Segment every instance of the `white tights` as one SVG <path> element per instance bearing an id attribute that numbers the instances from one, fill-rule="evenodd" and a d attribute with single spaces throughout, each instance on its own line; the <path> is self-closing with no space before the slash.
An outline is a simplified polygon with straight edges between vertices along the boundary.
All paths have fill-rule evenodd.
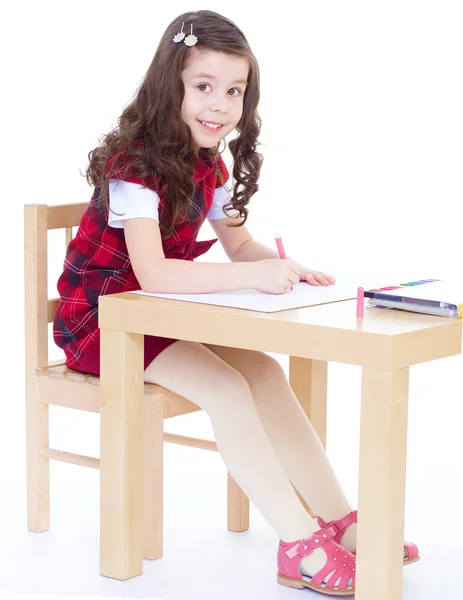
<path id="1" fill-rule="evenodd" d="M 265 353 L 182 341 L 177 341 L 155 358 L 145 371 L 145 380 L 162 386 L 190 400 L 204 410 L 210 418 L 218 449 L 232 477 L 275 531 L 281 540 L 288 542 L 308 537 L 320 528 L 303 506 L 291 484 L 296 488 L 315 514 L 327 521 L 340 519 L 352 510 L 342 491 L 317 435 L 295 396 L 279 363 Z M 341 543 L 355 551 L 355 525 L 350 528 Z M 320 566 L 326 561 L 326 555 Z"/>

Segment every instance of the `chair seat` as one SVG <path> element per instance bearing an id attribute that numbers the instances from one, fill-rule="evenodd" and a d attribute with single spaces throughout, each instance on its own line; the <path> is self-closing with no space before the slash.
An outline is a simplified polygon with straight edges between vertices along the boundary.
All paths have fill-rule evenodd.
<path id="1" fill-rule="evenodd" d="M 154 396 L 163 395 L 164 413 L 164 418 L 169 418 L 174 416 L 178 416 L 201 410 L 198 406 L 181 396 L 174 393 L 159 385 L 145 382 L 144 387 L 145 400 L 149 400 L 149 396 Z M 65 380 L 93 386 L 100 386 L 100 378 L 94 375 L 83 373 L 69 368 L 64 364 L 60 363 L 36 368 L 36 375 L 39 377 L 53 378 L 59 380 Z M 72 407 L 69 403 L 62 399 L 58 401 L 53 401 L 53 395 L 49 395 L 49 403 L 54 404 Z M 97 412 L 96 407 L 92 407 L 75 406 L 75 408 L 81 408 Z"/>
<path id="2" fill-rule="evenodd" d="M 87 383 L 93 385 L 100 385 L 100 378 L 97 376 L 77 371 L 69 368 L 64 364 L 59 364 L 51 365 L 44 367 L 37 367 L 36 370 L 37 375 L 42 376 L 54 377 L 76 381 L 82 383 Z M 156 384 L 146 383 L 144 385 L 144 394 L 154 394 L 166 391 L 163 387 Z"/>

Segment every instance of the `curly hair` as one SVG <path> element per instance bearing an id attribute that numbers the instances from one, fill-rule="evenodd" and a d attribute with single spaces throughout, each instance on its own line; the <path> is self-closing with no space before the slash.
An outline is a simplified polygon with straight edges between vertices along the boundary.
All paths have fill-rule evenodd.
<path id="1" fill-rule="evenodd" d="M 182 118 L 181 108 L 185 91 L 181 75 L 187 64 L 190 48 L 184 44 L 173 44 L 172 39 L 182 26 L 188 31 L 191 24 L 198 39 L 195 48 L 215 51 L 247 58 L 249 62 L 248 80 L 243 102 L 243 113 L 236 127 L 237 136 L 228 143 L 233 159 L 234 194 L 224 209 L 226 215 L 237 210 L 240 218 L 234 227 L 245 224 L 248 214 L 247 204 L 258 189 L 258 181 L 263 158 L 256 150 L 261 127 L 261 120 L 257 111 L 260 94 L 260 83 L 258 63 L 243 33 L 232 21 L 213 11 L 202 10 L 183 14 L 174 19 L 164 32 L 151 63 L 133 98 L 123 111 L 114 129 L 99 140 L 100 145 L 88 153 L 89 163 L 85 174 L 88 184 L 100 187 L 97 205 L 104 210 L 109 210 L 109 179 L 114 172 L 121 171 L 120 158 L 124 153 L 129 159 L 130 166 L 146 187 L 152 176 L 156 176 L 163 183 L 159 193 L 166 197 L 159 221 L 163 239 L 171 236 L 178 216 L 188 218 L 191 211 L 194 192 L 195 153 L 193 137 L 190 128 Z M 217 163 L 218 147 L 199 149 L 199 157 L 216 165 L 217 176 L 221 177 Z"/>

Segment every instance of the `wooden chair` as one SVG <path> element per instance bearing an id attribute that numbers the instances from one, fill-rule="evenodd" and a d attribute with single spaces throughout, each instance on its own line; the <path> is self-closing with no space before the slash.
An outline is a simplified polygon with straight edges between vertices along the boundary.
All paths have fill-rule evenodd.
<path id="1" fill-rule="evenodd" d="M 26 422 L 28 530 L 40 533 L 50 528 L 49 460 L 53 459 L 99 469 L 99 459 L 74 454 L 49 447 L 49 404 L 95 412 L 100 412 L 100 397 L 99 378 L 68 369 L 62 361 L 48 361 L 48 324 L 52 322 L 56 311 L 58 299 L 48 299 L 47 270 L 48 266 L 47 231 L 54 229 L 65 229 L 66 248 L 72 238 L 72 227 L 78 226 L 87 203 L 52 206 L 37 204 L 26 205 L 24 216 L 25 252 Z M 158 385 L 146 384 L 144 410 L 144 557 L 151 560 L 161 557 L 163 552 L 163 441 L 217 451 L 215 442 L 163 432 L 163 419 L 200 410 L 198 406 Z M 239 532 L 247 530 L 249 526 L 249 501 L 228 473 L 228 501 L 227 524 L 229 530 Z"/>

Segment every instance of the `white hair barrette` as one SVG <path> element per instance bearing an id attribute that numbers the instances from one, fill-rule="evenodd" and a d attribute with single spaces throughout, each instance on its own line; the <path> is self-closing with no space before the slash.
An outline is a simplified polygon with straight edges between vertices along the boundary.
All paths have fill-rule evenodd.
<path id="1" fill-rule="evenodd" d="M 191 26 L 191 33 L 185 39 L 185 34 L 183 31 L 184 23 L 183 21 L 181 31 L 174 36 L 173 41 L 176 43 L 181 42 L 183 39 L 186 46 L 192 46 L 197 43 L 198 39 L 192 32 L 192 23 Z"/>

